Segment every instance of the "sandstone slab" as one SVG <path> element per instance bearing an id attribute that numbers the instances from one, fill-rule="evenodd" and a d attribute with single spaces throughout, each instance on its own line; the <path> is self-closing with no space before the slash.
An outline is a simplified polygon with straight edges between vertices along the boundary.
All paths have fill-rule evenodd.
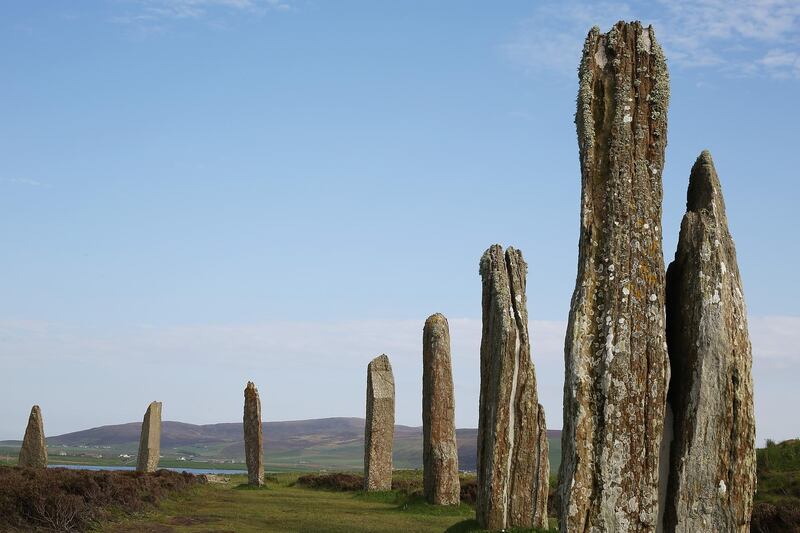
<path id="1" fill-rule="evenodd" d="M 666 62 L 651 26 L 620 22 L 604 35 L 596 27 L 588 33 L 579 70 L 580 81 L 576 116 L 582 183 L 578 273 L 571 303 L 565 345 L 564 413 L 559 495 L 561 531 L 655 532 L 658 520 L 660 447 L 664 423 L 669 367 L 665 337 L 665 296 L 661 225 L 662 201 L 662 174 L 666 142 L 669 83 Z"/>
<path id="2" fill-rule="evenodd" d="M 721 186 L 710 153 L 701 154 L 692 168 L 687 197 L 687 210 L 682 222 L 677 251 L 667 271 L 667 337 L 672 373 L 668 397 L 674 420 L 674 439 L 671 446 L 668 490 L 666 499 L 664 531 L 685 533 L 701 531 L 749 532 L 756 480 L 755 425 L 753 404 L 752 357 L 745 304 L 734 243 L 729 230 Z"/>
<path id="3" fill-rule="evenodd" d="M 544 416 L 540 419 L 534 366 L 531 360 L 526 297 L 525 293 L 527 266 L 520 251 L 510 248 L 505 253 L 500 245 L 493 245 L 484 254 L 480 263 L 482 282 L 482 334 L 480 354 L 481 378 L 479 413 L 476 519 L 486 529 L 539 526 L 547 520 L 546 513 L 547 487 L 537 483 L 541 476 L 549 477 L 549 467 L 546 452 L 541 456 L 540 438 L 546 439 Z"/>
<path id="4" fill-rule="evenodd" d="M 160 457 L 160 448 L 161 416 L 162 406 L 161 402 L 154 401 L 150 403 L 143 418 L 137 462 L 137 472 L 153 472 L 157 469 Z"/>
<path id="5" fill-rule="evenodd" d="M 458 505 L 460 501 L 460 488 L 455 421 L 455 406 L 452 373 L 449 326 L 446 318 L 438 313 L 431 316 L 426 320 L 423 331 L 423 393 L 422 397 L 424 494 L 429 503 L 439 505 Z"/>
<path id="6" fill-rule="evenodd" d="M 367 384 L 364 469 L 365 473 L 365 491 L 384 491 L 391 490 L 392 476 L 392 460 L 395 412 L 395 383 L 389 358 L 385 354 L 377 357 L 369 363 L 367 371 Z"/>
<path id="7" fill-rule="evenodd" d="M 249 484 L 253 486 L 262 486 L 264 482 L 264 463 L 263 440 L 260 397 L 258 391 L 253 382 L 248 382 L 244 391 L 244 407 L 243 422 L 245 453 Z"/>
<path id="8" fill-rule="evenodd" d="M 22 467 L 41 468 L 46 468 L 48 459 L 47 454 L 47 449 L 43 425 L 43 420 L 40 407 L 38 405 L 34 405 L 31 410 L 22 445 L 19 454 L 18 465 Z"/>

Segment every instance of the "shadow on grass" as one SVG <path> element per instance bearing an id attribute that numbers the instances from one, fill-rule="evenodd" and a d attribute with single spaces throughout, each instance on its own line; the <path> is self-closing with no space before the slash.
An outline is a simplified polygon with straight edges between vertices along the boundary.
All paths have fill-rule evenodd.
<path id="1" fill-rule="evenodd" d="M 489 533 L 487 530 L 483 529 L 475 519 L 469 519 L 457 523 L 445 530 L 445 533 Z M 557 529 L 518 528 L 510 528 L 512 529 L 502 530 L 506 533 L 541 533 L 556 532 Z"/>
<path id="2" fill-rule="evenodd" d="M 475 519 L 469 519 L 457 523 L 445 530 L 445 533 L 465 533 L 470 532 L 483 531 L 479 524 Z"/>
<path id="3" fill-rule="evenodd" d="M 458 505 L 448 506 L 433 505 L 428 503 L 424 498 L 421 493 L 416 492 L 409 494 L 402 491 L 371 491 L 370 492 L 360 491 L 355 493 L 354 497 L 364 501 L 393 505 L 393 508 L 386 509 L 386 511 L 396 512 L 397 511 L 420 515 L 441 516 L 470 516 L 474 514 L 474 509 L 467 504 L 462 503 Z"/>
<path id="4" fill-rule="evenodd" d="M 251 491 L 255 491 L 272 490 L 266 484 L 259 486 L 251 485 L 246 482 L 237 485 L 232 489 L 236 490 Z"/>

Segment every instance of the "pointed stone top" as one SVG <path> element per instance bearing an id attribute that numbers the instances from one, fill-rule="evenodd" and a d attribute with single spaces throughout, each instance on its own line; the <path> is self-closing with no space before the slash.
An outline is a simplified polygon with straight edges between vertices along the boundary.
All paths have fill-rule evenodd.
<path id="1" fill-rule="evenodd" d="M 39 405 L 33 405 L 31 411 L 31 416 L 34 416 L 41 417 L 41 410 Z"/>
<path id="2" fill-rule="evenodd" d="M 149 404 L 148 409 L 153 408 L 158 408 L 160 409 L 162 405 L 162 402 L 158 401 L 153 401 Z"/>
<path id="3" fill-rule="evenodd" d="M 246 386 L 246 390 L 253 390 L 257 391 L 257 389 L 252 381 L 248 381 Z"/>
<path id="4" fill-rule="evenodd" d="M 369 368 L 372 370 L 384 370 L 393 371 L 388 357 L 386 354 L 382 354 L 374 358 L 369 364 Z"/>
<path id="5" fill-rule="evenodd" d="M 725 211 L 724 201 L 722 197 L 720 181 L 716 172 L 711 154 L 708 150 L 703 150 L 692 167 L 687 194 L 687 211 L 696 212 L 702 210 L 715 211 L 724 215 Z"/>

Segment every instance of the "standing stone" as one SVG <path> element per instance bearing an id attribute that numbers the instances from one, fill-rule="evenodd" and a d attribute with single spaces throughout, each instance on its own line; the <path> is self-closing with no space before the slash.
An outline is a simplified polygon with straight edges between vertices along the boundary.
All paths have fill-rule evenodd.
<path id="1" fill-rule="evenodd" d="M 248 473 L 248 483 L 253 486 L 262 486 L 264 482 L 264 466 L 263 439 L 261 415 L 261 404 L 257 388 L 252 382 L 248 382 L 244 392 L 244 410 L 243 421 L 245 454 Z"/>
<path id="2" fill-rule="evenodd" d="M 395 410 L 395 391 L 394 378 L 388 356 L 384 354 L 377 357 L 369 363 L 367 371 L 367 386 L 365 440 L 365 491 L 386 491 L 391 490 L 392 477 L 392 461 L 394 426 Z"/>
<path id="3" fill-rule="evenodd" d="M 540 476 L 549 477 L 549 462 L 541 456 L 540 436 L 545 433 L 544 416 L 540 419 L 534 366 L 531 360 L 525 292 L 527 267 L 520 251 L 510 248 L 504 253 L 500 245 L 492 245 L 480 260 L 480 273 L 482 277 L 482 310 L 483 322 L 480 354 L 481 376 L 478 442 L 476 518 L 482 527 L 489 529 L 539 526 L 546 524 L 547 486 L 538 482 Z"/>
<path id="4" fill-rule="evenodd" d="M 756 481 L 755 426 L 753 405 L 752 360 L 745 305 L 734 244 L 729 232 L 721 186 L 709 152 L 703 151 L 692 168 L 687 198 L 687 211 L 682 222 L 676 255 L 667 272 L 667 337 L 672 372 L 668 400 L 673 412 L 674 428 L 665 516 L 665 532 L 719 531 L 745 533 L 750 531 L 750 520 Z"/>
<path id="5" fill-rule="evenodd" d="M 458 505 L 460 501 L 460 487 L 455 426 L 455 412 L 451 361 L 449 328 L 447 319 L 439 313 L 429 316 L 425 323 L 423 333 L 423 403 L 422 407 L 423 435 L 424 496 L 429 503 L 439 505 Z"/>
<path id="6" fill-rule="evenodd" d="M 669 82 L 665 59 L 651 27 L 643 28 L 639 22 L 618 22 L 606 35 L 593 27 L 586 40 L 579 72 L 580 83 L 576 117 L 582 180 L 582 194 L 578 273 L 570 311 L 565 344 L 564 413 L 560 478 L 560 526 L 562 531 L 655 532 L 659 497 L 659 453 L 664 423 L 669 367 L 665 337 L 664 294 L 664 269 L 661 228 L 662 190 L 661 178 L 666 143 Z"/>
<path id="7" fill-rule="evenodd" d="M 533 492 L 539 496 L 535 499 L 533 514 L 534 519 L 533 526 L 538 528 L 549 529 L 547 510 L 548 512 L 548 502 L 550 483 L 549 444 L 547 433 L 544 409 L 540 403 L 538 406 L 537 429 L 537 447 L 535 451 L 535 455 L 537 463 L 535 469 L 536 475 Z"/>
<path id="8" fill-rule="evenodd" d="M 162 406 L 161 402 L 154 401 L 150 403 L 143 419 L 137 462 L 137 472 L 154 472 L 158 465 L 160 457 L 161 412 Z"/>
<path id="9" fill-rule="evenodd" d="M 47 450 L 43 425 L 43 419 L 39 405 L 34 405 L 31 410 L 22 445 L 19 454 L 18 465 L 22 467 L 42 468 L 46 468 L 47 464 Z"/>

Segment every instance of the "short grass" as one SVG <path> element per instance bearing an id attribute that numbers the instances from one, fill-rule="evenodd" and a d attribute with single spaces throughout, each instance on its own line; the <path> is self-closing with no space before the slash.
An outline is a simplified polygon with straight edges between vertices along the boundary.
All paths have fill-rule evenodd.
<path id="1" fill-rule="evenodd" d="M 293 485 L 299 474 L 282 473 L 269 476 L 265 488 L 255 489 L 245 486 L 246 476 L 231 476 L 228 484 L 208 484 L 165 500 L 157 510 L 139 517 L 103 524 L 97 530 L 111 533 L 219 532 L 253 533 L 276 532 L 325 532 L 340 533 L 413 531 L 418 532 L 452 533 L 481 531 L 474 519 L 474 508 L 465 504 L 455 507 L 440 507 L 429 505 L 417 495 L 408 495 L 395 491 L 371 493 L 347 493 L 303 488 Z M 399 477 L 416 476 L 418 472 L 399 473 Z"/>
<path id="2" fill-rule="evenodd" d="M 782 504 L 788 504 L 794 506 L 800 506 L 800 439 L 783 441 L 779 444 L 769 441 L 766 447 L 757 450 L 758 478 L 758 484 L 755 498 L 756 502 L 767 502 L 775 505 Z"/>

